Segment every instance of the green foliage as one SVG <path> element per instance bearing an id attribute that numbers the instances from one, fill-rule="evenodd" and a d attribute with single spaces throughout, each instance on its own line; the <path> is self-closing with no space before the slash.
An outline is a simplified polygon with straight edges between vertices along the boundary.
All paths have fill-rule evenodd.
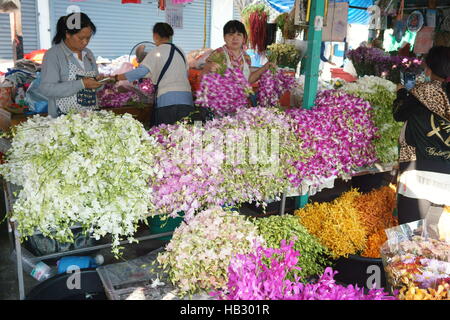
<path id="1" fill-rule="evenodd" d="M 283 239 L 288 241 L 295 240 L 294 249 L 300 252 L 299 260 L 297 265 L 302 270 L 295 270 L 291 277 L 295 274 L 301 277 L 303 281 L 307 281 L 309 277 L 321 274 L 326 266 L 329 265 L 328 250 L 322 246 L 317 238 L 309 233 L 305 227 L 300 224 L 298 217 L 290 215 L 285 215 L 281 216 L 273 216 L 257 219 L 254 222 L 257 226 L 261 235 L 266 242 L 267 247 L 274 248 L 280 248 L 280 244 Z"/>

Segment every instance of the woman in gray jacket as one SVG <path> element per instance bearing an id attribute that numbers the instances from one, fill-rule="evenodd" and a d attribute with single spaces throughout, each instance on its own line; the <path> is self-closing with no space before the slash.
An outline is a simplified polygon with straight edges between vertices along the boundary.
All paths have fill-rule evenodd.
<path id="1" fill-rule="evenodd" d="M 98 71 L 95 58 L 92 52 L 86 48 L 92 36 L 96 31 L 96 27 L 85 13 L 74 13 L 59 18 L 57 25 L 57 33 L 53 40 L 54 46 L 46 52 L 43 62 L 41 74 L 41 82 L 39 91 L 48 98 L 48 113 L 53 117 L 72 112 L 97 109 L 96 89 L 103 85 L 98 82 Z"/>

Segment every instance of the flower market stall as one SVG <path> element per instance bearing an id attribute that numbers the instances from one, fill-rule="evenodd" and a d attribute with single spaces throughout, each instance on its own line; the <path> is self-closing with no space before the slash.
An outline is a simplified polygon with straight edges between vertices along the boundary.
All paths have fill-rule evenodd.
<path id="1" fill-rule="evenodd" d="M 392 184 L 364 192 L 351 188 L 333 200 L 307 203 L 307 198 L 327 188 L 332 189 L 336 181 L 392 169 L 398 159 L 397 140 L 401 127 L 393 120 L 391 110 L 398 82 L 408 73 L 419 74 L 420 59 L 393 57 L 372 48 L 359 48 L 349 53 L 359 76 L 355 82 L 319 82 L 317 75 L 321 31 L 311 18 L 324 15 L 324 1 L 302 1 L 310 11 L 307 74 L 301 79 L 291 70 L 297 67 L 301 55 L 294 45 L 276 43 L 268 46 L 261 35 L 266 33 L 268 17 L 263 5 L 252 5 L 244 15 L 250 29 L 250 46 L 261 53 L 269 50 L 267 57 L 279 65 L 264 72 L 257 86 L 251 86 L 239 68 L 203 75 L 195 91 L 196 105 L 207 110 L 209 117 L 202 122 L 186 119 L 173 125 L 148 126 L 155 87 L 149 80 L 133 83 L 107 84 L 97 93 L 101 111 L 76 113 L 52 118 L 43 113 L 25 117 L 5 137 L 4 163 L 0 164 L 0 173 L 4 179 L 8 223 L 13 230 L 21 298 L 24 298 L 21 241 L 38 234 L 69 246 L 75 242 L 75 228 L 79 228 L 88 237 L 106 243 L 80 249 L 35 256 L 37 262 L 108 247 L 116 259 L 124 256 L 127 244 L 168 236 L 162 247 L 143 256 L 110 264 L 97 269 L 109 300 L 179 299 L 244 300 L 362 300 L 449 299 L 448 231 L 445 227 L 449 210 L 409 226 L 399 225 L 395 215 L 396 191 Z M 281 214 L 254 218 L 242 212 L 243 205 L 250 203 L 263 208 L 273 201 L 281 201 Z M 170 232 L 138 237 L 137 230 L 152 223 L 152 219 L 159 219 L 164 224 L 177 219 L 181 222 Z M 278 20 L 285 35 L 299 32 L 288 14 Z M 283 95 L 302 90 L 299 105 L 283 106 L 281 102 Z M 285 214 L 286 197 L 304 197 L 293 214 Z M 378 268 L 379 276 L 369 280 L 368 267 Z"/>

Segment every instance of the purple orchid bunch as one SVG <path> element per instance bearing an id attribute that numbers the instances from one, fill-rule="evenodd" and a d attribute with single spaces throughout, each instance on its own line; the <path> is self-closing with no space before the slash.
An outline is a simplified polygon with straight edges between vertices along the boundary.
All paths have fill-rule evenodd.
<path id="1" fill-rule="evenodd" d="M 154 94 L 155 90 L 155 87 L 151 79 L 149 78 L 145 78 L 140 81 L 137 82 L 137 88 L 143 93 L 149 96 Z"/>
<path id="2" fill-rule="evenodd" d="M 400 71 L 405 73 L 406 72 L 417 74 L 420 74 L 423 70 L 422 60 L 417 58 L 411 57 L 398 56 L 389 57 L 391 58 L 392 67 L 393 69 L 397 68 Z"/>
<path id="3" fill-rule="evenodd" d="M 135 87 L 122 87 L 115 84 L 108 83 L 104 85 L 102 89 L 98 91 L 97 96 L 100 106 L 105 107 L 122 107 L 128 104 L 133 103 L 138 103 L 144 100 L 144 97 L 148 97 L 154 94 L 154 86 L 151 80 L 146 78 L 140 81 L 133 82 Z"/>
<path id="4" fill-rule="evenodd" d="M 154 155 L 154 161 L 153 165 L 158 174 L 153 175 L 151 179 L 151 186 L 154 197 L 153 209 L 149 213 L 156 214 L 168 214 L 173 217 L 177 217 L 179 212 L 184 211 L 186 220 L 192 219 L 194 213 L 206 206 L 223 205 L 224 200 L 220 193 L 224 190 L 221 186 L 225 178 L 221 170 L 224 156 L 221 150 L 213 148 L 208 148 L 209 141 L 203 137 L 203 129 L 190 125 L 180 123 L 176 125 L 162 125 L 148 132 L 162 145 L 161 151 Z M 202 148 L 198 153 L 197 147 Z"/>
<path id="5" fill-rule="evenodd" d="M 283 112 L 274 108 L 255 107 L 239 109 L 234 116 L 228 116 L 213 119 L 201 127 L 185 123 L 174 125 L 161 125 L 150 130 L 149 134 L 161 144 L 161 152 L 155 155 L 154 170 L 160 174 L 152 176 L 151 187 L 155 198 L 154 213 L 176 216 L 179 211 L 184 211 L 186 220 L 200 210 L 213 205 L 238 204 L 248 202 L 255 202 L 263 207 L 268 199 L 275 199 L 290 185 L 285 175 L 296 171 L 287 160 L 298 161 L 306 157 L 304 150 L 297 147 L 300 143 L 293 130 L 294 121 Z"/>
<path id="6" fill-rule="evenodd" d="M 318 179 L 324 179 L 348 174 L 358 167 L 369 166 L 377 161 L 376 152 L 373 141 L 377 138 L 377 129 L 372 118 L 371 106 L 367 101 L 336 90 L 329 90 L 318 93 L 315 106 L 312 110 L 302 109 L 293 109 L 286 111 L 296 122 L 296 132 L 303 142 L 300 148 L 315 151 L 311 157 L 291 163 L 298 171 L 289 176 L 292 184 L 297 187 L 305 179 L 318 183 Z"/>
<path id="7" fill-rule="evenodd" d="M 275 106 L 279 104 L 279 100 L 284 92 L 288 91 L 294 88 L 295 84 L 295 77 L 279 69 L 277 70 L 271 70 L 269 69 L 263 73 L 259 81 L 258 101 L 260 106 L 265 107 L 271 107 Z"/>
<path id="8" fill-rule="evenodd" d="M 136 92 L 132 90 L 128 90 L 123 92 L 118 89 L 114 84 L 105 84 L 102 90 L 98 91 L 97 96 L 100 106 L 105 107 L 121 107 L 131 102 L 135 101 L 139 101 L 140 97 Z"/>
<path id="9" fill-rule="evenodd" d="M 358 75 L 358 76 L 371 75 L 375 75 L 379 76 L 378 66 L 384 65 L 386 60 L 389 56 L 382 50 L 377 48 L 373 48 L 361 46 L 353 50 L 350 50 L 347 55 L 352 62 Z"/>
<path id="10" fill-rule="evenodd" d="M 289 280 L 288 276 L 296 267 L 300 253 L 293 249 L 294 241 L 288 243 L 282 239 L 280 249 L 266 248 L 259 245 L 254 253 L 238 254 L 231 259 L 228 269 L 228 281 L 226 290 L 211 291 L 210 295 L 223 300 L 395 300 L 395 297 L 390 296 L 382 289 L 372 289 L 365 295 L 363 288 L 350 285 L 346 287 L 336 284 L 334 277 L 336 273 L 329 266 L 317 282 L 304 284 L 297 275 L 294 281 Z"/>
<path id="11" fill-rule="evenodd" d="M 240 68 L 228 68 L 223 75 L 216 73 L 212 73 L 204 75 L 201 81 L 199 89 L 196 94 L 196 99 L 195 103 L 202 107 L 211 109 L 217 116 L 223 116 L 235 113 L 238 109 L 248 106 L 248 96 L 252 91 L 251 87 Z"/>

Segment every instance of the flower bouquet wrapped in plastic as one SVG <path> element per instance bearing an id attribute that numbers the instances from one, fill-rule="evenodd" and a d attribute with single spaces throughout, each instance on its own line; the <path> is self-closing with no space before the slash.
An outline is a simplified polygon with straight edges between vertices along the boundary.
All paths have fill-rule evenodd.
<path id="1" fill-rule="evenodd" d="M 429 220 L 424 219 L 385 230 L 389 240 L 382 246 L 381 253 L 386 274 L 386 277 L 390 283 L 392 290 L 398 291 L 398 298 L 405 300 L 446 300 L 450 299 L 449 288 L 450 290 L 450 243 L 432 233 L 433 225 Z"/>

